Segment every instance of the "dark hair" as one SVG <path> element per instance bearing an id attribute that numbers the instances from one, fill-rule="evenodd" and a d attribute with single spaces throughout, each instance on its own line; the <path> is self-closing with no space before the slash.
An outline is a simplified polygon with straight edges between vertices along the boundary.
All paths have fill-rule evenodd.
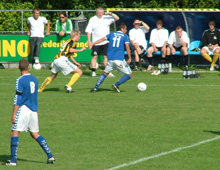
<path id="1" fill-rule="evenodd" d="M 60 14 L 61 15 L 63 15 L 64 17 L 68 17 L 67 16 L 65 11 L 61 11 Z"/>
<path id="2" fill-rule="evenodd" d="M 121 29 L 126 27 L 127 26 L 123 23 L 121 23 L 117 26 L 117 30 L 120 31 Z"/>
<path id="3" fill-rule="evenodd" d="M 36 7 L 31 11 L 34 13 L 36 12 L 34 11 L 40 11 L 40 8 Z"/>
<path id="4" fill-rule="evenodd" d="M 211 18 L 208 23 L 213 22 L 215 25 L 215 20 L 212 18 Z"/>
<path id="5" fill-rule="evenodd" d="M 158 17 L 156 20 L 156 23 L 158 21 L 162 21 L 163 23 L 163 21 L 162 17 Z"/>
<path id="6" fill-rule="evenodd" d="M 21 71 L 28 70 L 29 64 L 29 62 L 25 59 L 24 58 L 20 60 L 19 63 L 19 68 Z"/>

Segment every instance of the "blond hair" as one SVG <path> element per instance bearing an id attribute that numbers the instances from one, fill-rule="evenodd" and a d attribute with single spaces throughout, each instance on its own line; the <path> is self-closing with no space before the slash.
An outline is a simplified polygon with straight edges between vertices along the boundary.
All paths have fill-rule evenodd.
<path id="1" fill-rule="evenodd" d="M 78 30 L 72 30 L 70 34 L 70 37 L 73 38 L 77 35 L 81 34 L 80 33 L 80 31 Z"/>

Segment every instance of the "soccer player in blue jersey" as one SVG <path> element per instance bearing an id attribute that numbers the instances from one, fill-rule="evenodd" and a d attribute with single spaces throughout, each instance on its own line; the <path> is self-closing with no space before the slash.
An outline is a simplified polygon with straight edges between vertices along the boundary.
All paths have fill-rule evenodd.
<path id="1" fill-rule="evenodd" d="M 25 59 L 21 59 L 19 62 L 19 69 L 21 73 L 21 75 L 16 81 L 16 93 L 14 99 L 14 104 L 12 116 L 11 120 L 12 124 L 11 131 L 11 159 L 6 162 L 5 165 L 10 166 L 16 166 L 17 164 L 17 153 L 19 141 L 19 133 L 23 131 L 29 131 L 32 138 L 36 140 L 42 148 L 47 155 L 48 158 L 47 163 L 51 163 L 50 164 L 55 162 L 55 158 L 51 152 L 44 137 L 43 137 L 39 134 L 38 115 L 37 110 L 38 112 L 38 80 L 34 76 L 29 73 L 29 62 Z"/>
<path id="2" fill-rule="evenodd" d="M 124 83 L 132 77 L 132 72 L 128 64 L 131 62 L 131 56 L 129 44 L 129 39 L 127 35 L 125 34 L 127 31 L 127 26 L 122 23 L 118 25 L 118 31 L 114 33 L 111 33 L 100 39 L 96 41 L 90 46 L 88 47 L 91 49 L 93 45 L 94 45 L 103 41 L 108 40 L 109 44 L 107 53 L 108 61 L 103 74 L 100 76 L 95 86 L 91 91 L 92 93 L 96 92 L 98 88 L 103 82 L 108 75 L 112 70 L 116 70 L 121 73 L 124 73 L 125 75 L 121 77 L 119 81 L 112 85 L 112 87 L 115 91 L 119 93 L 120 91 L 118 86 Z M 124 56 L 124 54 L 125 48 L 126 50 L 128 55 L 128 59 L 126 63 Z"/>

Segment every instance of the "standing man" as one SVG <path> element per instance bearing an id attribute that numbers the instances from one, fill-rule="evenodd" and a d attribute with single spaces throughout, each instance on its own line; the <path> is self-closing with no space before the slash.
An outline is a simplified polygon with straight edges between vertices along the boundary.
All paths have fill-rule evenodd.
<path id="1" fill-rule="evenodd" d="M 65 75 L 72 73 L 73 75 L 71 78 L 69 82 L 64 88 L 68 93 L 72 93 L 73 92 L 72 87 L 75 82 L 79 79 L 82 74 L 82 70 L 80 69 L 81 65 L 80 63 L 76 62 L 72 55 L 77 52 L 80 52 L 86 50 L 86 48 L 84 47 L 80 49 L 76 49 L 76 42 L 78 42 L 80 38 L 80 31 L 78 30 L 73 30 L 70 35 L 70 39 L 65 42 L 64 42 L 56 56 L 55 56 L 52 69 L 51 70 L 52 73 L 50 77 L 47 77 L 41 85 L 38 91 L 41 92 L 54 80 L 60 71 Z M 72 62 L 69 61 L 69 57 L 72 61 Z"/>
<path id="2" fill-rule="evenodd" d="M 154 28 L 151 32 L 150 36 L 150 40 L 149 42 L 151 45 L 152 46 L 148 48 L 147 53 L 148 60 L 152 62 L 152 59 L 149 59 L 153 57 L 152 53 L 156 52 L 161 51 L 162 55 L 161 56 L 161 61 L 165 62 L 166 54 L 167 43 L 169 35 L 169 33 L 167 29 L 163 27 L 163 22 L 161 18 L 158 18 L 156 22 L 156 28 Z"/>
<path id="3" fill-rule="evenodd" d="M 205 30 L 203 34 L 202 39 L 203 48 L 201 50 L 201 54 L 205 59 L 211 63 L 210 70 L 211 71 L 215 70 L 214 69 L 215 64 L 219 57 L 220 49 L 219 45 L 220 41 L 220 32 L 215 27 L 215 22 L 214 20 L 210 20 L 208 24 L 209 28 L 208 30 Z M 213 59 L 209 56 L 213 54 Z"/>
<path id="4" fill-rule="evenodd" d="M 169 37 L 168 42 L 169 46 L 167 48 L 167 57 L 169 57 L 171 53 L 173 55 L 177 52 L 175 51 L 179 51 L 183 52 L 185 62 L 185 66 L 188 66 L 188 50 L 189 42 L 189 38 L 186 32 L 184 31 L 183 30 L 181 26 L 177 26 L 175 31 L 172 31 Z"/>
<path id="5" fill-rule="evenodd" d="M 11 119 L 12 124 L 11 131 L 11 159 L 6 162 L 5 165 L 10 166 L 16 166 L 17 164 L 17 153 L 19 142 L 19 133 L 23 131 L 29 131 L 32 138 L 36 140 L 42 148 L 46 154 L 48 158 L 47 163 L 54 163 L 56 159 L 55 158 L 51 152 L 44 137 L 39 134 L 38 115 L 37 110 L 38 112 L 38 82 L 36 78 L 28 72 L 29 68 L 29 62 L 25 59 L 21 59 L 19 62 L 19 69 L 21 73 L 21 77 L 18 78 L 16 82 L 16 93 L 14 99 L 14 104 L 13 111 Z"/>
<path id="6" fill-rule="evenodd" d="M 33 11 L 33 16 L 28 18 L 27 23 L 27 35 L 30 36 L 30 44 L 31 52 L 32 62 L 32 66 L 35 62 L 37 64 L 39 63 L 39 59 L 40 49 L 44 36 L 44 24 L 48 25 L 47 26 L 46 36 L 50 35 L 50 24 L 48 20 L 44 17 L 41 17 L 40 14 L 40 9 L 38 8 L 34 8 Z"/>
<path id="7" fill-rule="evenodd" d="M 96 41 L 89 46 L 90 49 L 94 45 L 104 41 L 107 40 L 109 41 L 109 45 L 107 54 L 108 58 L 108 62 L 105 68 L 104 72 L 99 78 L 95 86 L 91 91 L 92 93 L 96 92 L 99 86 L 103 83 L 105 79 L 111 71 L 115 69 L 119 72 L 124 74 L 119 81 L 112 85 L 112 87 L 115 91 L 119 93 L 120 91 L 118 86 L 124 83 L 132 77 L 132 72 L 128 64 L 131 62 L 131 54 L 129 44 L 129 39 L 127 35 L 125 34 L 127 31 L 127 27 L 125 24 L 121 23 L 118 27 L 117 32 L 113 33 L 111 33 L 107 35 L 101 39 Z M 124 54 L 125 48 L 128 54 L 128 58 L 127 63 L 124 58 Z"/>
<path id="8" fill-rule="evenodd" d="M 140 19 L 135 19 L 133 23 L 134 27 L 134 28 L 129 31 L 129 36 L 132 47 L 133 46 L 135 57 L 135 66 L 134 70 L 137 71 L 139 70 L 139 62 L 140 58 L 142 59 L 147 48 L 147 42 L 145 36 L 145 34 L 149 31 L 150 27 L 144 22 L 139 20 Z M 153 68 L 152 63 L 152 61 L 148 67 L 152 69 Z"/>
<path id="9" fill-rule="evenodd" d="M 60 14 L 59 18 L 56 22 L 56 33 L 61 36 L 69 35 L 71 32 L 73 28 L 71 19 L 67 18 L 66 12 L 64 11 L 60 12 Z"/>
<path id="10" fill-rule="evenodd" d="M 110 33 L 110 25 L 114 22 L 118 20 L 119 20 L 119 18 L 116 14 L 108 12 L 104 13 L 104 11 L 102 7 L 99 7 L 96 12 L 96 15 L 91 18 L 90 19 L 85 31 L 87 34 L 88 42 L 88 46 L 91 46 L 92 43 L 105 36 Z M 92 56 L 91 63 L 92 77 L 95 77 L 96 75 L 96 63 L 98 55 L 104 55 L 104 57 L 103 62 L 106 67 L 107 61 L 107 57 L 108 41 L 104 41 L 100 43 L 99 43 L 92 47 Z M 110 75 L 114 77 L 113 73 L 112 75 L 111 73 Z M 91 40 L 91 34 L 92 36 L 92 41 Z"/>

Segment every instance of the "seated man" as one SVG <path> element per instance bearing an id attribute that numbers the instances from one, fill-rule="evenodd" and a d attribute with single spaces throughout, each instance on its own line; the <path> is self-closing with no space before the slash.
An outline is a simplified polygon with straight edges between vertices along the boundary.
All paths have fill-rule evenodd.
<path id="1" fill-rule="evenodd" d="M 209 25 L 209 29 L 205 30 L 203 34 L 202 39 L 203 48 L 201 50 L 201 54 L 205 59 L 211 63 L 210 71 L 213 71 L 214 69 L 215 64 L 219 57 L 220 49 L 219 44 L 220 38 L 220 34 L 219 30 L 215 29 L 215 22 L 214 20 L 210 20 L 208 24 Z M 212 54 L 213 54 L 213 59 L 209 56 Z"/>
<path id="2" fill-rule="evenodd" d="M 171 53 L 173 55 L 177 52 L 175 51 L 179 51 L 183 52 L 184 57 L 185 61 L 185 66 L 189 65 L 188 64 L 188 50 L 189 42 L 189 38 L 186 32 L 184 31 L 183 30 L 181 26 L 177 26 L 175 31 L 171 32 L 170 36 L 169 37 L 168 42 L 169 46 L 167 48 L 167 57 L 169 57 Z"/>
<path id="3" fill-rule="evenodd" d="M 69 35 L 71 32 L 73 28 L 71 19 L 67 18 L 66 12 L 65 11 L 61 11 L 63 12 L 60 12 L 60 16 L 58 20 L 56 22 L 56 33 L 61 36 Z"/>
<path id="4" fill-rule="evenodd" d="M 167 29 L 163 27 L 163 22 L 161 18 L 158 18 L 156 22 L 156 28 L 151 31 L 150 38 L 150 43 L 152 45 L 148 48 L 147 53 L 147 57 L 150 63 L 152 64 L 152 57 L 153 57 L 152 53 L 155 52 L 161 51 L 162 53 L 161 58 L 162 56 L 161 61 L 162 63 L 165 62 L 166 54 L 166 49 L 169 33 Z M 146 70 L 149 71 L 151 69 L 150 66 L 149 69 Z"/>
<path id="5" fill-rule="evenodd" d="M 146 34 L 149 30 L 150 29 L 148 25 L 142 21 L 135 19 L 133 25 L 135 26 L 129 32 L 129 36 L 132 47 L 133 46 L 135 57 L 135 70 L 138 71 L 139 64 L 139 60 L 144 54 L 147 47 L 147 41 L 146 43 L 145 32 Z M 142 24 L 144 26 L 139 26 Z"/>

